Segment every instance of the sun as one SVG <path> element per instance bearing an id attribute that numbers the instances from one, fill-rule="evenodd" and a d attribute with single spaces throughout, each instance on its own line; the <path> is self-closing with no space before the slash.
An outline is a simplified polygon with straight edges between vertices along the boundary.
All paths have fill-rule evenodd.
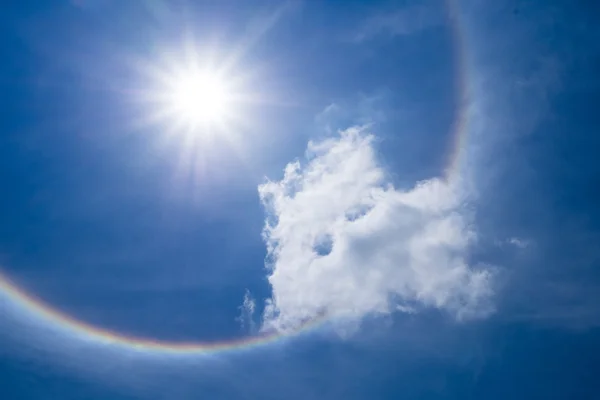
<path id="1" fill-rule="evenodd" d="M 245 88 L 238 74 L 234 74 L 230 69 L 199 56 L 181 60 L 174 59 L 148 66 L 144 69 L 147 82 L 139 93 L 139 99 L 147 105 L 140 123 L 160 126 L 167 132 L 178 137 L 213 138 L 231 133 L 240 121 Z"/>
<path id="2" fill-rule="evenodd" d="M 224 77 L 216 71 L 205 69 L 193 68 L 177 73 L 171 80 L 168 88 L 167 101 L 170 112 L 179 122 L 192 127 L 207 127 L 222 123 L 231 111 L 232 94 Z"/>
<path id="3" fill-rule="evenodd" d="M 153 134 L 170 145 L 179 143 L 190 152 L 200 148 L 206 151 L 222 144 L 235 147 L 236 151 L 241 151 L 242 143 L 248 136 L 256 132 L 255 123 L 256 111 L 265 101 L 256 86 L 260 79 L 256 68 L 250 65 L 239 65 L 239 59 L 210 46 L 203 48 L 186 41 L 180 50 L 178 47 L 161 49 L 154 60 L 140 59 L 134 60 L 134 67 L 139 79 L 132 93 L 139 114 L 135 116 L 133 124 L 136 128 Z"/>

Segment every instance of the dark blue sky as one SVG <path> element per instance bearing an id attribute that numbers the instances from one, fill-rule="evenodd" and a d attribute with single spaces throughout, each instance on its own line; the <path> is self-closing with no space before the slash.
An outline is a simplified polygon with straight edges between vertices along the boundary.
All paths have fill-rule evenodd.
<path id="1" fill-rule="evenodd" d="M 600 212 L 599 115 L 600 91 L 600 8 L 593 1 L 380 1 L 166 1 L 13 1 L 0 15 L 0 273 L 48 306 L 98 328 L 159 341 L 223 341 L 255 335 L 261 328 L 283 329 L 326 314 L 325 325 L 260 346 L 206 355 L 178 356 L 116 350 L 110 346 L 89 346 L 85 338 L 18 306 L 8 292 L 0 292 L 0 399 L 302 398 L 393 399 L 598 399 L 600 390 L 595 370 L 600 360 Z M 230 112 L 243 122 L 193 141 L 169 119 L 149 123 L 156 111 L 143 97 L 158 84 L 146 72 L 179 58 L 193 37 L 195 50 L 212 48 L 220 64 L 233 59 L 230 75 L 243 77 L 249 100 Z M 283 168 L 300 159 L 297 176 Z M 337 132 L 366 125 L 356 136 Z M 242 308 L 246 292 L 256 310 Z M 457 130 L 459 115 L 469 122 Z"/>

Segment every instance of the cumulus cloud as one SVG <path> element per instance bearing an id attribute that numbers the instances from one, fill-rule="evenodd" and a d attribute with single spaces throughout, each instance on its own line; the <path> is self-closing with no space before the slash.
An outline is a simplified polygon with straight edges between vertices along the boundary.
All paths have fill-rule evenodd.
<path id="1" fill-rule="evenodd" d="M 459 319 L 484 316 L 491 312 L 492 271 L 484 266 L 470 266 L 466 260 L 467 249 L 476 237 L 461 209 L 465 199 L 456 187 L 438 178 L 419 183 L 410 190 L 401 190 L 394 187 L 377 161 L 373 145 L 374 137 L 361 128 L 351 128 L 332 138 L 316 143 L 309 143 L 306 163 L 294 162 L 288 164 L 281 181 L 269 181 L 259 186 L 259 194 L 267 213 L 264 236 L 268 252 L 268 280 L 272 288 L 272 298 L 267 301 L 263 318 L 263 329 L 292 330 L 305 322 L 322 316 L 345 323 L 359 323 L 365 316 L 386 315 L 395 312 L 412 312 L 431 307 L 447 311 Z"/>

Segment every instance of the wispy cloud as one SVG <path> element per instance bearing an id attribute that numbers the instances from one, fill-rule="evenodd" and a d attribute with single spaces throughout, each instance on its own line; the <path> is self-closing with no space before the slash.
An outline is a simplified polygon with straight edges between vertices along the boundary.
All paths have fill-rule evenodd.
<path id="1" fill-rule="evenodd" d="M 379 166 L 373 145 L 374 137 L 361 128 L 355 127 L 342 132 L 337 136 L 308 146 L 308 161 L 303 165 L 299 162 L 288 163 L 282 181 L 271 181 L 259 186 L 259 194 L 268 214 L 264 234 L 269 256 L 269 280 L 273 294 L 265 308 L 263 329 L 293 330 L 307 320 L 323 315 L 344 325 L 359 323 L 363 317 L 370 315 L 385 315 L 395 312 L 414 312 L 424 307 L 432 307 L 448 311 L 459 319 L 482 316 L 491 312 L 492 274 L 490 268 L 468 265 L 465 254 L 475 235 L 461 211 L 462 196 L 454 186 L 438 178 L 425 181 L 406 191 L 396 189 L 386 178 L 386 172 Z"/>
<path id="2" fill-rule="evenodd" d="M 432 27 L 438 25 L 444 21 L 444 13 L 445 9 L 443 5 L 437 2 L 433 3 L 429 2 L 423 2 L 415 5 L 410 5 L 403 8 L 384 12 L 380 11 L 366 19 L 358 29 L 354 36 L 355 41 L 360 42 L 378 36 L 386 36 L 391 37 L 409 35 Z"/>
<path id="3" fill-rule="evenodd" d="M 523 250 L 529 247 L 533 244 L 533 241 L 530 239 L 520 237 L 512 236 L 514 237 L 509 237 L 505 239 L 498 239 L 494 241 L 495 245 L 502 248 L 508 248 L 512 247 L 521 250 Z"/>
<path id="4" fill-rule="evenodd" d="M 255 333 L 257 329 L 256 328 L 256 323 L 254 318 L 256 307 L 256 302 L 248 289 L 245 293 L 243 303 L 239 308 L 240 314 L 236 319 L 240 324 L 242 329 L 251 333 Z"/>
<path id="5" fill-rule="evenodd" d="M 388 90 L 380 90 L 376 92 L 367 94 L 360 93 L 349 101 L 345 100 L 330 103 L 319 113 L 315 117 L 315 122 L 320 129 L 329 134 L 333 134 L 344 127 L 359 125 L 364 126 L 369 125 L 378 124 L 386 120 L 391 101 L 392 95 Z"/>
<path id="6" fill-rule="evenodd" d="M 521 238 L 515 237 L 511 237 L 513 238 L 508 239 L 508 243 L 518 248 L 523 249 L 529 246 L 530 246 L 531 242 L 529 240 Z"/>

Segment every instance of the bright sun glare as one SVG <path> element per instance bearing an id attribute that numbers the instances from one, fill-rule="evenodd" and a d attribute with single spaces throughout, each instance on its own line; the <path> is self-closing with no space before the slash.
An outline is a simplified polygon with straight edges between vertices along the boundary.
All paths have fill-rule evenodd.
<path id="1" fill-rule="evenodd" d="M 170 99 L 172 111 L 175 117 L 186 124 L 194 126 L 203 125 L 210 125 L 221 122 L 227 115 L 230 98 L 227 88 L 227 84 L 219 74 L 213 71 L 205 70 L 192 70 L 179 74 L 173 81 L 170 95 Z"/>
<path id="2" fill-rule="evenodd" d="M 138 98 L 149 106 L 144 108 L 144 115 L 140 120 L 142 126 L 158 126 L 166 137 L 182 141 L 188 149 L 202 141 L 204 145 L 216 139 L 222 139 L 229 143 L 237 143 L 242 132 L 248 132 L 249 124 L 247 107 L 259 102 L 257 94 L 248 87 L 251 76 L 247 73 L 241 74 L 235 71 L 236 64 L 228 60 L 232 57 L 218 57 L 210 51 L 202 52 L 191 45 L 187 45 L 179 56 L 176 51 L 165 52 L 165 57 L 158 58 L 155 62 L 140 63 L 140 69 L 143 79 L 144 88 L 138 92 Z"/>

